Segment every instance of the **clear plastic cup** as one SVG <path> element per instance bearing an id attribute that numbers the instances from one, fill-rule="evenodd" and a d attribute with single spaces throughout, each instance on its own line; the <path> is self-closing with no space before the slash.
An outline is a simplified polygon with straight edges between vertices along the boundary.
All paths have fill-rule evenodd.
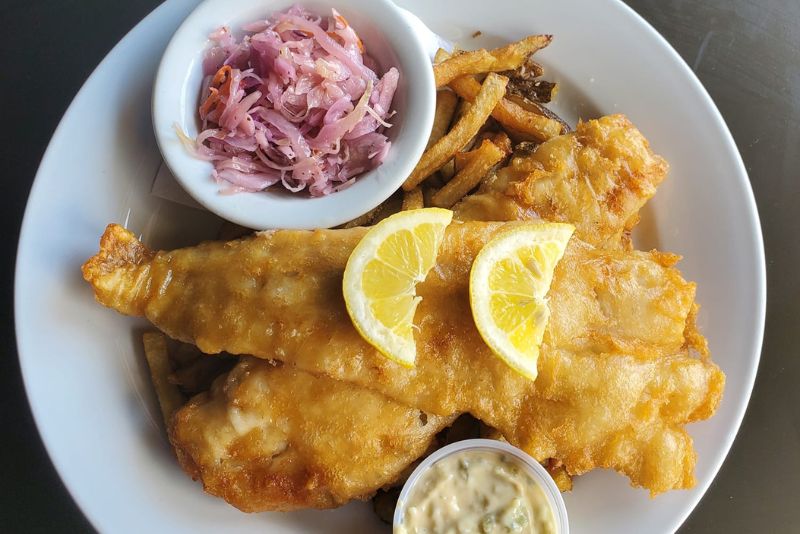
<path id="1" fill-rule="evenodd" d="M 552 511 L 557 534 L 569 534 L 568 516 L 562 496 L 551 476 L 540 464 L 524 451 L 505 442 L 487 439 L 470 439 L 451 444 L 438 450 L 423 461 L 412 473 L 405 483 L 398 499 L 393 519 L 393 528 L 396 532 L 402 523 L 408 498 L 414 490 L 417 483 L 423 474 L 435 464 L 444 458 L 467 451 L 482 450 L 503 453 L 516 459 L 519 465 L 525 469 L 542 490 Z"/>

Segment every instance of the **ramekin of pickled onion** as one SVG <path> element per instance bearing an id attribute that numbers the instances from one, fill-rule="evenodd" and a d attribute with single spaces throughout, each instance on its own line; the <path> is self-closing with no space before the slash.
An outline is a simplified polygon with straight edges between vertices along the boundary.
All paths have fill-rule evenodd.
<path id="1" fill-rule="evenodd" d="M 428 52 L 399 9 L 387 0 L 339 0 L 335 2 L 270 2 L 247 0 L 206 0 L 186 19 L 170 41 L 158 70 L 153 94 L 153 120 L 156 137 L 166 163 L 184 189 L 202 205 L 226 219 L 251 228 L 320 228 L 334 226 L 352 219 L 378 205 L 400 186 L 421 155 L 433 120 L 435 91 Z"/>

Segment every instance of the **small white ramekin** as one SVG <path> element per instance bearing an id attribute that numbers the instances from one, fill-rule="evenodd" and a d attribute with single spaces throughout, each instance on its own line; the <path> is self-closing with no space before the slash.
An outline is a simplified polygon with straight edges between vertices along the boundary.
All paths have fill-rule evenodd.
<path id="1" fill-rule="evenodd" d="M 529 455 L 520 449 L 502 441 L 486 439 L 470 439 L 451 444 L 438 450 L 425 459 L 412 473 L 404 485 L 397 502 L 393 519 L 393 526 L 395 530 L 400 526 L 403 519 L 408 498 L 414 490 L 416 484 L 425 472 L 442 459 L 468 451 L 478 450 L 499 452 L 513 457 L 531 476 L 538 484 L 542 490 L 552 510 L 557 534 L 569 534 L 569 527 L 567 511 L 561 494 L 549 473 L 535 460 Z"/>
<path id="2" fill-rule="evenodd" d="M 435 107 L 435 87 L 425 33 L 416 31 L 412 20 L 389 0 L 306 0 L 299 3 L 310 10 L 322 14 L 335 7 L 350 22 L 364 42 L 368 52 L 384 70 L 395 65 L 401 73 L 392 108 L 397 111 L 386 134 L 393 144 L 383 164 L 376 169 L 359 177 L 352 186 L 324 197 L 312 198 L 275 189 L 257 193 L 219 194 L 220 186 L 211 178 L 212 164 L 193 157 L 181 143 L 175 131 L 176 124 L 194 139 L 199 129 L 198 107 L 202 77 L 202 60 L 209 44 L 208 35 L 224 24 L 235 32 L 243 25 L 295 5 L 298 0 L 205 0 L 189 15 L 174 35 L 166 49 L 158 70 L 153 90 L 152 113 L 155 135 L 166 164 L 183 188 L 204 207 L 226 219 L 253 229 L 284 228 L 312 229 L 331 227 L 355 218 L 375 207 L 396 191 L 412 170 L 424 150 L 432 125 Z"/>

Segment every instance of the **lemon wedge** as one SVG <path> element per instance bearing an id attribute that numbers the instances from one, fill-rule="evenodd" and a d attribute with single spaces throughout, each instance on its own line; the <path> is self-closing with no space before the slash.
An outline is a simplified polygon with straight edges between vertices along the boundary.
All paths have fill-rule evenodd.
<path id="1" fill-rule="evenodd" d="M 343 279 L 343 293 L 347 310 L 355 327 L 365 339 L 387 357 L 407 367 L 413 366 L 417 354 L 413 333 L 413 318 L 421 297 L 416 295 L 416 284 L 424 280 L 434 265 L 447 227 L 454 216 L 450 210 L 435 208 L 427 208 L 400 212 L 385 219 L 370 229 L 351 253 L 346 266 Z"/>
<path id="2" fill-rule="evenodd" d="M 562 257 L 574 229 L 573 225 L 556 223 L 530 223 L 520 225 L 498 235 L 485 245 L 474 260 L 470 275 L 470 302 L 474 321 L 483 339 L 492 350 L 514 370 L 533 381 L 537 375 L 537 362 L 544 333 L 549 317 L 549 309 L 546 299 L 556 266 Z"/>

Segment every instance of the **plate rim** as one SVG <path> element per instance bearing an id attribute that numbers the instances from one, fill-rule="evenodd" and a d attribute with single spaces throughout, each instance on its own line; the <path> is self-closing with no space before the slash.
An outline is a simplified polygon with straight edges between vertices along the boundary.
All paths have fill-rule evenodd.
<path id="1" fill-rule="evenodd" d="M 750 179 L 739 149 L 726 121 L 712 97 L 695 72 L 665 37 L 647 20 L 622 0 L 610 0 L 629 15 L 635 19 L 657 40 L 677 64 L 703 99 L 707 108 L 711 111 L 716 125 L 723 134 L 726 148 L 739 171 L 735 177 L 741 181 L 746 198 L 747 211 L 755 247 L 759 253 L 756 258 L 757 298 L 755 320 L 755 335 L 749 352 L 753 355 L 744 378 L 747 385 L 746 393 L 735 401 L 735 425 L 728 429 L 724 441 L 724 454 L 715 459 L 712 471 L 713 475 L 700 485 L 692 499 L 692 506 L 686 508 L 672 528 L 676 532 L 695 510 L 717 477 L 722 466 L 727 459 L 735 440 L 738 435 L 751 398 L 762 355 L 766 319 L 767 285 L 766 260 L 762 227 L 755 196 Z"/>
<path id="2" fill-rule="evenodd" d="M 754 257 L 756 301 L 752 321 L 755 335 L 748 351 L 751 357 L 747 361 L 747 367 L 742 373 L 743 382 L 746 386 L 744 394 L 733 400 L 733 419 L 735 424 L 730 426 L 721 442 L 724 453 L 714 459 L 710 477 L 696 487 L 690 503 L 676 519 L 670 530 L 676 531 L 693 512 L 717 476 L 739 432 L 751 398 L 762 354 L 766 320 L 767 288 L 766 260 L 762 227 L 753 189 L 740 152 L 724 118 L 705 87 L 691 68 L 670 43 L 642 16 L 622 0 L 606 0 L 610 7 L 615 7 L 654 38 L 677 65 L 703 100 L 704 106 L 710 111 L 731 161 L 737 169 L 736 178 L 742 185 L 747 212 L 742 215 L 749 220 L 748 228 L 752 232 L 748 237 L 758 254 Z M 73 488 L 73 480 L 66 478 L 64 467 L 53 452 L 57 444 L 44 428 L 42 412 L 43 408 L 31 394 L 30 382 L 32 371 L 26 364 L 19 321 L 21 303 L 20 286 L 23 243 L 29 241 L 31 232 L 31 200 L 42 185 L 40 175 L 52 156 L 53 142 L 61 133 L 74 111 L 75 102 L 115 52 L 141 25 L 182 1 L 192 6 L 187 14 L 200 3 L 193 0 L 167 0 L 153 9 L 130 29 L 103 57 L 75 94 L 52 134 L 38 166 L 27 197 L 19 233 L 14 263 L 13 299 L 15 339 L 18 359 L 26 396 L 39 436 L 51 462 L 68 493 L 84 516 L 94 528 L 99 530 L 101 522 L 90 503 Z"/>
<path id="3" fill-rule="evenodd" d="M 26 398 L 35 424 L 36 431 L 47 453 L 48 458 L 69 496 L 80 512 L 96 531 L 101 532 L 101 521 L 91 504 L 84 496 L 73 490 L 72 483 L 66 476 L 62 463 L 53 452 L 56 443 L 47 434 L 41 413 L 43 408 L 32 396 L 32 389 L 29 384 L 31 372 L 26 364 L 23 356 L 22 339 L 19 323 L 21 301 L 20 284 L 20 274 L 23 242 L 31 231 L 31 200 L 42 185 L 40 175 L 52 156 L 53 142 L 65 128 L 69 118 L 74 112 L 75 103 L 91 81 L 108 62 L 113 53 L 146 21 L 156 16 L 179 0 L 164 0 L 147 14 L 123 35 L 92 70 L 73 97 L 59 121 L 48 142 L 37 169 L 25 202 L 25 207 L 20 227 L 14 262 L 13 303 L 14 329 L 16 350 Z"/>

